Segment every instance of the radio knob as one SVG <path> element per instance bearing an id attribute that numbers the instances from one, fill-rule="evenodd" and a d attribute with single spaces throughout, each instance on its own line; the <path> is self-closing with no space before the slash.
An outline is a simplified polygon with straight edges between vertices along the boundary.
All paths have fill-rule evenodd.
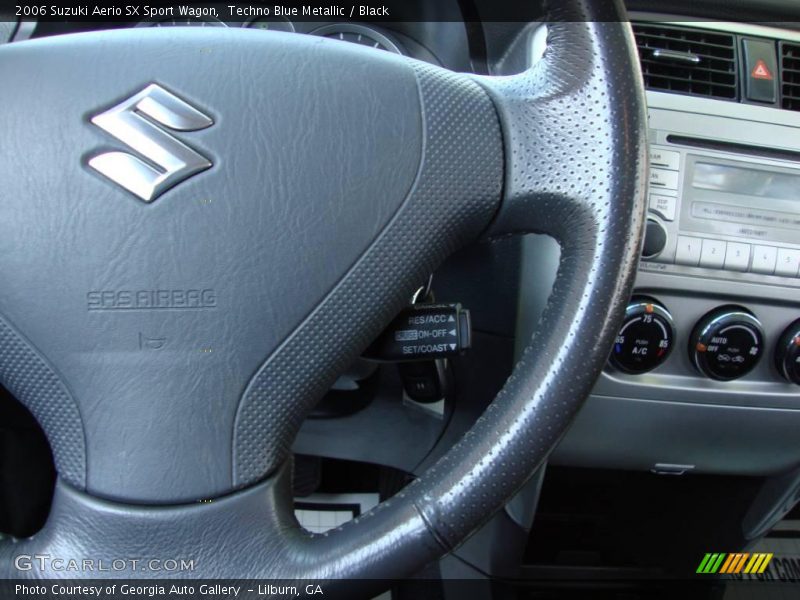
<path id="1" fill-rule="evenodd" d="M 651 298 L 635 296 L 626 309 L 624 321 L 616 340 L 610 359 L 612 365 L 625 373 L 640 374 L 654 369 L 665 361 L 673 345 L 673 322 L 670 313 L 660 304 Z"/>
<path id="2" fill-rule="evenodd" d="M 648 217 L 646 225 L 644 242 L 642 250 L 642 257 L 646 259 L 653 258 L 659 255 L 665 249 L 667 242 L 667 233 L 663 225 L 654 219 Z"/>
<path id="3" fill-rule="evenodd" d="M 800 385 L 800 318 L 789 326 L 781 336 L 777 344 L 775 355 L 776 366 L 780 374 L 790 382 L 795 384 Z"/>
<path id="4" fill-rule="evenodd" d="M 689 340 L 689 352 L 691 360 L 699 371 L 711 379 L 726 381 L 742 377 L 753 369 L 760 359 L 763 349 L 763 334 L 761 325 L 757 318 L 746 309 L 738 306 L 725 306 L 714 310 L 705 315 L 696 325 Z"/>

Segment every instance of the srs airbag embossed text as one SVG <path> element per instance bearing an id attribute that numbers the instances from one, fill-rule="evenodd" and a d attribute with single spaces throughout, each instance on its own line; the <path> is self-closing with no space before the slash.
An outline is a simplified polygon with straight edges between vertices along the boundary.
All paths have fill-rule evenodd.
<path id="1" fill-rule="evenodd" d="M 156 290 L 113 290 L 93 291 L 87 292 L 87 310 L 92 311 L 137 310 L 178 310 L 211 309 L 217 307 L 217 295 L 215 289 L 160 289 Z"/>

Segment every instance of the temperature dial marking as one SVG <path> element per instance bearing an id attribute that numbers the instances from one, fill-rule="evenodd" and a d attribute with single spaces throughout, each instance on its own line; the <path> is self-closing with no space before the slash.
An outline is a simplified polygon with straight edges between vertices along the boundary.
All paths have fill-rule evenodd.
<path id="1" fill-rule="evenodd" d="M 649 298 L 635 297 L 627 307 L 623 324 L 615 341 L 610 360 L 613 366 L 624 372 L 634 374 L 644 373 L 656 368 L 665 361 L 672 347 L 674 334 L 671 315 L 663 306 Z"/>

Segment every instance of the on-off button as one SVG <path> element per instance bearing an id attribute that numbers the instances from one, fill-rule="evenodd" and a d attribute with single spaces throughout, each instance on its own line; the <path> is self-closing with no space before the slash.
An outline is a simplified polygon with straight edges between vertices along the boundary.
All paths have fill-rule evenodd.
<path id="1" fill-rule="evenodd" d="M 646 225 L 645 238 L 642 250 L 642 257 L 646 259 L 654 258 L 660 254 L 666 246 L 667 242 L 667 233 L 663 226 L 654 219 L 649 218 Z"/>

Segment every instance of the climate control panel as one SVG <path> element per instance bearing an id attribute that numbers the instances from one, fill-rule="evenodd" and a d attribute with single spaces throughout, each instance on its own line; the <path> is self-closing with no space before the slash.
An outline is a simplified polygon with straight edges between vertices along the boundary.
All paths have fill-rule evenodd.
<path id="1" fill-rule="evenodd" d="M 649 295 L 634 295 L 626 309 L 625 316 L 610 356 L 609 363 L 614 370 L 630 375 L 640 375 L 652 371 L 667 376 L 702 377 L 720 382 L 728 382 L 749 376 L 756 384 L 759 380 L 780 384 L 792 383 L 800 386 L 800 318 L 788 324 L 777 327 L 772 318 L 768 334 L 754 310 L 738 304 L 722 304 L 692 313 L 685 310 L 686 299 L 678 300 L 677 320 L 673 316 L 667 303 Z M 672 352 L 676 344 L 686 350 L 679 352 Z M 765 354 L 772 356 L 772 360 L 761 362 Z"/>

